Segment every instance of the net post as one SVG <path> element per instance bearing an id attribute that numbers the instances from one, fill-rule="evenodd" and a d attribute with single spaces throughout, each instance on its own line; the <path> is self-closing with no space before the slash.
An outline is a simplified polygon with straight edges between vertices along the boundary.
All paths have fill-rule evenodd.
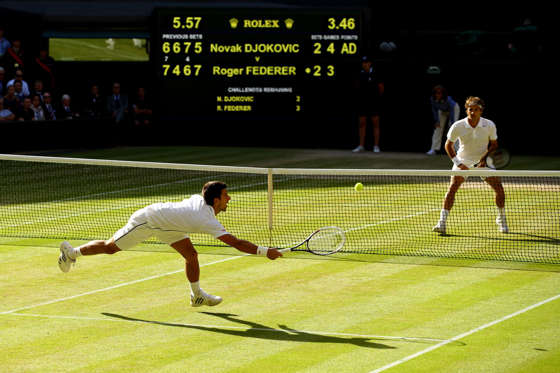
<path id="1" fill-rule="evenodd" d="M 269 246 L 273 245 L 272 244 L 273 217 L 273 169 L 268 167 L 267 178 L 267 183 L 268 187 L 267 190 L 268 212 L 268 219 L 269 239 Z"/>

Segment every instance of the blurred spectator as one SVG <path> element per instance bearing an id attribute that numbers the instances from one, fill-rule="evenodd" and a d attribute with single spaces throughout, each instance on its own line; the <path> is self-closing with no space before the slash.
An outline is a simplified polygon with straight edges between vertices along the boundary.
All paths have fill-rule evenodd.
<path id="1" fill-rule="evenodd" d="M 145 88 L 141 87 L 137 89 L 137 96 L 135 101 L 132 106 L 133 112 L 133 121 L 134 125 L 139 126 L 150 126 L 152 122 L 152 110 L 151 105 L 146 99 Z"/>
<path id="2" fill-rule="evenodd" d="M 61 119 L 73 119 L 79 117 L 79 113 L 71 108 L 71 97 L 67 94 L 62 95 L 60 111 L 59 109 L 58 112 L 58 118 Z"/>
<path id="3" fill-rule="evenodd" d="M 42 108 L 40 97 L 39 95 L 33 95 L 31 101 L 31 108 L 34 112 L 34 116 L 33 120 L 38 121 L 43 121 L 46 119 L 43 107 Z"/>
<path id="4" fill-rule="evenodd" d="M 0 122 L 3 121 L 11 121 L 15 119 L 15 114 L 10 111 L 9 109 L 5 108 L 4 107 L 4 98 L 2 97 L 0 97 Z"/>
<path id="5" fill-rule="evenodd" d="M 112 38 L 108 38 L 110 39 L 106 39 L 105 42 L 107 44 L 107 48 L 111 50 L 114 50 L 115 44 L 115 40 Z"/>
<path id="6" fill-rule="evenodd" d="M 434 129 L 432 137 L 432 142 L 431 149 L 425 154 L 430 155 L 434 155 L 440 151 L 443 133 L 455 122 L 459 119 L 460 111 L 459 105 L 447 94 L 447 90 L 441 85 L 436 85 L 432 91 L 432 95 L 430 99 Z"/>
<path id="7" fill-rule="evenodd" d="M 20 107 L 20 101 L 15 94 L 15 88 L 12 84 L 12 86 L 7 87 L 6 94 L 4 97 L 4 107 L 9 110 L 13 113 L 17 113 Z"/>
<path id="8" fill-rule="evenodd" d="M 25 68 L 24 60 L 24 54 L 20 39 L 15 39 L 17 40 L 13 40 L 11 47 L 7 49 L 6 53 L 4 56 L 4 66 L 10 74 L 14 72 L 19 69 L 22 70 Z"/>
<path id="9" fill-rule="evenodd" d="M 11 43 L 4 37 L 4 28 L 0 26 L 0 60 L 4 57 L 7 52 L 7 50 L 11 47 Z"/>
<path id="10" fill-rule="evenodd" d="M 111 116 L 112 120 L 117 124 L 124 124 L 128 110 L 128 99 L 127 95 L 121 93 L 121 87 L 119 82 L 115 82 L 112 87 L 112 95 L 108 97 L 107 104 L 107 111 Z"/>
<path id="11" fill-rule="evenodd" d="M 36 57 L 34 61 L 34 69 L 36 77 L 43 81 L 45 88 L 51 90 L 55 88 L 55 61 L 48 53 L 47 48 L 41 48 L 39 53 L 39 57 Z"/>
<path id="12" fill-rule="evenodd" d="M 42 104 L 44 103 L 43 94 L 43 84 L 42 80 L 36 80 L 34 83 L 33 91 L 31 92 L 31 96 L 38 95 Z"/>
<path id="13" fill-rule="evenodd" d="M 26 97 L 23 101 L 22 107 L 20 109 L 16 114 L 17 120 L 22 121 L 30 121 L 34 120 L 34 118 L 35 114 L 31 108 L 32 103 L 30 98 Z"/>
<path id="14" fill-rule="evenodd" d="M 384 40 L 386 41 L 382 41 L 379 45 L 379 50 L 384 53 L 388 54 L 396 51 L 397 50 L 397 46 L 395 42 L 390 40 Z"/>
<path id="15" fill-rule="evenodd" d="M 91 87 L 90 93 L 87 99 L 85 107 L 85 114 L 88 118 L 97 119 L 103 117 L 105 106 L 102 98 L 99 92 L 99 87 L 97 84 L 93 84 Z"/>
<path id="16" fill-rule="evenodd" d="M 533 55 L 542 51 L 542 46 L 539 39 L 539 31 L 536 25 L 535 26 L 530 18 L 525 18 L 520 26 L 514 27 L 512 35 L 512 40 L 508 47 L 511 53 L 515 54 L 528 56 Z"/>
<path id="17" fill-rule="evenodd" d="M 486 51 L 485 40 L 487 37 L 487 32 L 480 30 L 467 30 L 459 33 L 455 38 L 457 48 L 465 55 L 476 56 L 482 55 Z"/>
<path id="18" fill-rule="evenodd" d="M 15 92 L 16 97 L 17 97 L 20 102 L 23 102 L 24 98 L 28 97 L 23 90 L 21 81 L 15 81 L 13 85 Z"/>
<path id="19" fill-rule="evenodd" d="M 6 84 L 5 83 L 5 70 L 4 68 L 0 66 L 0 97 L 4 95 L 5 93 Z"/>
<path id="20" fill-rule="evenodd" d="M 30 95 L 30 92 L 28 84 L 23 78 L 24 74 L 23 75 L 23 70 L 19 69 L 18 68 L 15 72 L 14 78 L 7 83 L 7 87 L 8 86 L 14 85 L 13 84 L 18 81 L 21 82 L 22 86 L 22 91 L 23 93 L 26 97 Z"/>
<path id="21" fill-rule="evenodd" d="M 57 119 L 56 115 L 56 111 L 52 104 L 52 100 L 51 93 L 49 92 L 44 92 L 43 97 L 44 102 L 43 103 L 44 111 L 46 120 L 55 120 Z"/>
<path id="22" fill-rule="evenodd" d="M 384 85 L 379 78 L 377 71 L 373 67 L 372 62 L 366 55 L 362 59 L 362 66 L 357 84 L 357 107 L 359 119 L 359 145 L 352 152 L 361 152 L 365 151 L 366 124 L 370 118 L 373 126 L 374 142 L 373 152 L 380 153 L 379 142 L 380 132 L 379 123 L 380 113 L 382 105 L 381 101 L 384 90 Z"/>

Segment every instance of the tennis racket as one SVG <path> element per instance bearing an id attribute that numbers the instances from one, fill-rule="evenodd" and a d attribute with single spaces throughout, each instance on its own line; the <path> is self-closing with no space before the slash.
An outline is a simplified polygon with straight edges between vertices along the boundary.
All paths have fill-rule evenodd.
<path id="1" fill-rule="evenodd" d="M 494 168 L 498 169 L 502 169 L 508 166 L 511 160 L 511 156 L 508 150 L 504 148 L 498 148 L 489 154 L 487 158 L 487 165 Z"/>
<path id="2" fill-rule="evenodd" d="M 307 251 L 317 255 L 329 255 L 337 252 L 344 246 L 346 238 L 343 229 L 336 227 L 330 226 L 321 228 L 313 232 L 312 234 L 299 244 L 289 248 L 280 249 L 281 252 L 292 251 Z"/>

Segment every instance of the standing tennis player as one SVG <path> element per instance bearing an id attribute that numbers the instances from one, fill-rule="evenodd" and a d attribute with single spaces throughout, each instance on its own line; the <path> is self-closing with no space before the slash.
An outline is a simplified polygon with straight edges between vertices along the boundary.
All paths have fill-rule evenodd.
<path id="1" fill-rule="evenodd" d="M 180 202 L 158 203 L 152 204 L 133 213 L 125 226 L 119 230 L 109 240 L 95 240 L 78 247 L 74 248 L 66 241 L 61 243 L 58 262 L 60 269 L 67 273 L 80 255 L 113 254 L 119 251 L 129 249 L 152 236 L 156 236 L 163 242 L 168 244 L 183 256 L 186 262 L 186 276 L 190 283 L 191 293 L 191 306 L 196 307 L 204 305 L 214 306 L 223 301 L 221 297 L 208 294 L 200 288 L 199 279 L 200 269 L 196 251 L 188 235 L 190 233 L 206 233 L 243 252 L 265 256 L 273 260 L 283 255 L 277 249 L 258 246 L 250 242 L 239 239 L 227 232 L 223 226 L 216 218 L 217 214 L 227 209 L 227 205 L 231 198 L 228 194 L 226 183 L 218 181 L 210 181 L 203 186 L 202 195 L 197 194 Z"/>
<path id="2" fill-rule="evenodd" d="M 491 170 L 486 163 L 487 155 L 498 147 L 496 125 L 491 121 L 481 117 L 485 106 L 484 101 L 477 97 L 468 97 L 465 104 L 467 117 L 454 123 L 448 132 L 445 150 L 454 163 L 452 170 L 467 170 L 474 167 Z M 454 203 L 456 192 L 465 180 L 463 176 L 452 176 L 450 185 L 446 194 L 438 223 L 432 231 L 444 234 L 446 230 L 446 222 L 451 209 Z M 489 184 L 495 192 L 495 200 L 498 210 L 496 221 L 499 231 L 508 234 L 509 230 L 506 222 L 505 207 L 505 193 L 499 177 L 487 177 L 482 179 Z M 454 148 L 454 143 L 459 139 L 459 148 L 456 155 Z"/>

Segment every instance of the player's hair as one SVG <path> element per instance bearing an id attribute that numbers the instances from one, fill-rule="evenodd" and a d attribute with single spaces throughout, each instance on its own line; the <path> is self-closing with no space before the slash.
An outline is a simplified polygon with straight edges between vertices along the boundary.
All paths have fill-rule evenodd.
<path id="1" fill-rule="evenodd" d="M 205 184 L 202 189 L 202 195 L 207 205 L 213 206 L 215 198 L 220 198 L 222 190 L 227 188 L 227 186 L 224 182 L 218 181 L 210 181 Z"/>
<path id="2" fill-rule="evenodd" d="M 466 100 L 465 104 L 465 108 L 467 108 L 470 106 L 476 105 L 483 109 L 485 108 L 485 103 L 481 98 L 474 96 L 469 96 Z"/>
<path id="3" fill-rule="evenodd" d="M 444 99 L 447 99 L 448 96 L 447 91 L 445 87 L 441 85 L 437 85 L 433 87 L 432 91 L 432 95 L 435 96 L 435 94 L 437 91 L 441 91 L 443 100 Z"/>

